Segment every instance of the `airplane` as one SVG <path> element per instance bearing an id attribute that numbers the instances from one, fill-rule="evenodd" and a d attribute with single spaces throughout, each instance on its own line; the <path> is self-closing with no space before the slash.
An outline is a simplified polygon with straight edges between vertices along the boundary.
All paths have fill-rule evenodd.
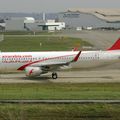
<path id="1" fill-rule="evenodd" d="M 27 77 L 36 77 L 42 75 L 40 74 L 45 74 L 49 72 L 52 72 L 52 79 L 57 79 L 58 77 L 57 73 L 55 72 L 58 71 L 61 67 L 65 67 L 68 66 L 73 63 L 78 62 L 80 63 L 80 67 L 84 66 L 89 67 L 89 65 L 92 66 L 99 64 L 103 64 L 110 63 L 119 62 L 120 60 L 120 37 L 113 45 L 113 46 L 104 51 L 99 50 L 97 51 L 79 51 L 75 48 L 74 50 L 70 51 L 60 51 L 42 52 L 1 52 L 0 55 L 0 69 L 3 70 L 12 70 L 10 69 L 25 71 Z"/>
<path id="2" fill-rule="evenodd" d="M 52 78 L 55 79 L 58 77 L 57 73 L 55 71 L 59 70 L 61 66 L 64 67 L 69 66 L 69 64 L 77 61 L 81 53 L 81 51 L 75 51 L 77 52 L 71 51 L 66 51 L 56 52 L 53 51 L 49 52 L 1 52 L 0 55 L 0 70 L 5 70 L 3 71 L 10 70 L 19 70 L 23 71 L 24 70 L 26 74 L 26 76 L 31 77 L 36 77 L 49 72 L 52 71 Z"/>

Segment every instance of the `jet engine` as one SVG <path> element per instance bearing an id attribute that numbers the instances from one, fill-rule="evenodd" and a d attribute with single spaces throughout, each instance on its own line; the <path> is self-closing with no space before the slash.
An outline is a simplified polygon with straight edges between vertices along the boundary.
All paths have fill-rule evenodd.
<path id="1" fill-rule="evenodd" d="M 41 68 L 39 67 L 28 67 L 25 69 L 26 75 L 26 76 L 30 77 L 41 76 L 39 75 L 43 73 L 43 72 Z"/>

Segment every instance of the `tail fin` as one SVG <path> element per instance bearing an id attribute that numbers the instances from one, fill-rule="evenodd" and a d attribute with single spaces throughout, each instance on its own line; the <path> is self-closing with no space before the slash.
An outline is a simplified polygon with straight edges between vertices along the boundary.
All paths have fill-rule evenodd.
<path id="1" fill-rule="evenodd" d="M 120 37 L 113 45 L 113 46 L 106 50 L 120 50 Z"/>

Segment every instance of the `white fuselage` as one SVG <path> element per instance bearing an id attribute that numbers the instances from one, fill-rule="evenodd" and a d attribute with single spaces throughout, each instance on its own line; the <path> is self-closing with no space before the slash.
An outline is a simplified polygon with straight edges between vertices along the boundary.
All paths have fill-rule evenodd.
<path id="1" fill-rule="evenodd" d="M 78 51 L 69 51 L 67 52 L 1 52 L 0 55 L 0 70 L 4 70 L 2 69 L 8 70 L 12 69 L 13 70 L 24 70 L 25 67 L 31 66 L 39 67 L 43 65 L 45 66 L 46 64 L 48 65 L 52 64 L 56 64 L 66 62 L 68 62 L 74 59 L 74 58 L 78 53 Z M 114 62 L 120 61 L 120 50 L 115 50 L 111 51 L 82 51 L 77 62 L 79 62 L 79 67 L 90 67 L 99 65 L 104 64 L 106 64 Z M 22 67 L 23 65 L 24 67 Z"/>
<path id="2" fill-rule="evenodd" d="M 79 58 L 79 60 L 78 60 L 80 68 L 84 68 L 95 67 L 103 65 L 108 65 L 112 63 L 119 62 L 120 60 L 120 51 L 116 50 L 112 50 L 114 51 L 83 51 Z"/>

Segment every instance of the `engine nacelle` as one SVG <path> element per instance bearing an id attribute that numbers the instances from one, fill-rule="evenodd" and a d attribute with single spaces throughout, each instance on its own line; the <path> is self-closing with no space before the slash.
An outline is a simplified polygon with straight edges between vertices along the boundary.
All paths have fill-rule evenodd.
<path id="1" fill-rule="evenodd" d="M 42 71 L 40 67 L 28 67 L 25 69 L 26 75 L 26 76 L 31 77 L 39 76 L 41 73 L 42 75 Z"/>

